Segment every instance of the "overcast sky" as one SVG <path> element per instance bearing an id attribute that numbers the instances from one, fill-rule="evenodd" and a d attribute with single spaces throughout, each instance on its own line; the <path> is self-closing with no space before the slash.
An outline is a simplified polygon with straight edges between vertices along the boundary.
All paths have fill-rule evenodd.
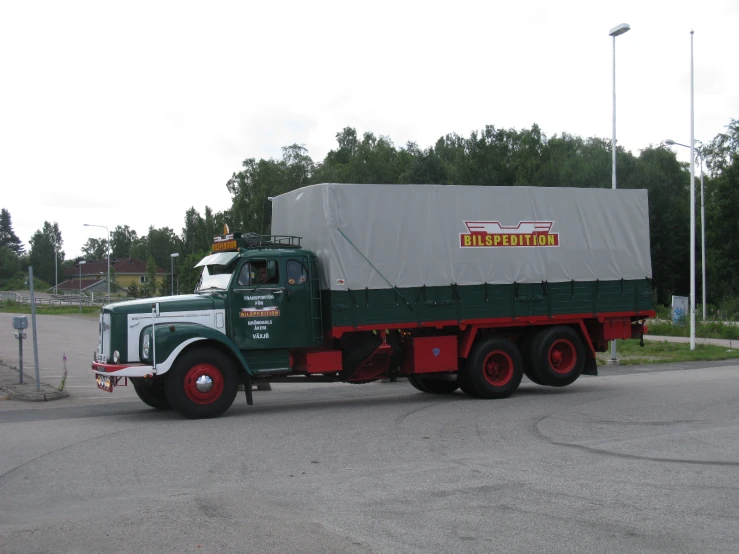
<path id="1" fill-rule="evenodd" d="M 398 147 L 412 140 L 425 148 L 450 131 L 466 136 L 485 125 L 521 129 L 537 123 L 547 136 L 564 133 L 611 138 L 612 128 L 612 27 L 625 22 L 632 30 L 616 39 L 617 142 L 634 153 L 669 138 L 685 143 L 690 141 L 690 30 L 695 29 L 695 138 L 709 141 L 739 114 L 739 72 L 736 67 L 736 30 L 739 26 L 739 3 L 735 0 L 673 1 L 443 1 L 267 1 L 25 2 L 8 0 L 0 4 L 0 205 L 10 211 L 16 233 L 25 244 L 46 219 L 60 225 L 67 257 L 76 256 L 89 236 L 105 237 L 105 230 L 86 228 L 81 224 L 128 225 L 144 235 L 150 225 L 181 231 L 187 208 L 223 210 L 231 205 L 225 183 L 247 157 L 280 157 L 282 145 L 304 144 L 317 162 L 335 145 L 335 134 L 346 126 L 390 137 Z M 687 160 L 689 151 L 679 147 L 681 160 Z"/>

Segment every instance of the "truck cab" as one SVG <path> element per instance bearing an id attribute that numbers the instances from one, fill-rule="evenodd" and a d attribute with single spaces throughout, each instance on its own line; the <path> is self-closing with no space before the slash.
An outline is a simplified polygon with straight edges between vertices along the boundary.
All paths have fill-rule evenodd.
<path id="1" fill-rule="evenodd" d="M 223 298 L 228 321 L 226 334 L 242 354 L 252 370 L 258 374 L 286 373 L 290 371 L 289 358 L 291 349 L 311 348 L 322 343 L 321 310 L 316 258 L 312 252 L 300 248 L 299 239 L 295 237 L 261 237 L 250 242 L 248 247 L 237 247 L 229 250 L 215 253 L 203 259 L 196 267 L 202 267 L 202 276 L 195 293 L 211 293 Z M 241 240 L 237 233 L 235 241 Z"/>
<path id="2" fill-rule="evenodd" d="M 103 306 L 100 317 L 100 335 L 92 366 L 99 388 L 109 392 L 130 380 L 140 398 L 154 408 L 174 408 L 187 417 L 212 417 L 227 409 L 233 401 L 238 385 L 243 384 L 251 404 L 251 381 L 290 373 L 294 368 L 295 354 L 321 346 L 323 338 L 318 270 L 315 253 L 301 248 L 299 237 L 246 235 L 230 232 L 226 226 L 224 234 L 213 238 L 212 252 L 195 266 L 202 273 L 193 294 L 135 300 Z"/>

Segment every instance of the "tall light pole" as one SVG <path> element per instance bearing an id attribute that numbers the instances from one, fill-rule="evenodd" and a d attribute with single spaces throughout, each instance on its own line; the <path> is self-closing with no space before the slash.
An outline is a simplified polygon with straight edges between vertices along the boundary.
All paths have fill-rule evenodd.
<path id="1" fill-rule="evenodd" d="M 89 224 L 85 223 L 84 226 L 95 227 L 100 227 L 106 229 L 108 235 L 107 244 L 107 286 L 108 290 L 107 297 L 108 295 L 107 301 L 110 302 L 110 233 L 107 227 L 103 225 Z"/>
<path id="2" fill-rule="evenodd" d="M 691 168 L 690 199 L 691 218 L 690 223 L 690 312 L 691 327 L 690 334 L 690 347 L 691 351 L 695 350 L 695 245 L 695 170 L 694 163 L 695 159 L 694 112 L 694 80 L 693 47 L 693 37 L 694 31 L 691 29 L 690 33 L 691 37 L 691 58 L 690 62 L 691 82 L 690 105 L 690 146 Z"/>
<path id="3" fill-rule="evenodd" d="M 86 264 L 86 260 L 82 260 L 78 262 L 79 270 L 79 310 L 81 313 L 82 301 L 82 288 L 81 284 L 82 282 L 81 277 L 81 273 L 82 265 Z"/>
<path id="4" fill-rule="evenodd" d="M 700 161 L 700 175 L 701 197 L 701 243 L 702 265 L 702 308 L 703 320 L 706 320 L 707 316 L 706 306 L 707 300 L 706 264 L 705 257 L 706 253 L 705 242 L 705 212 L 704 191 L 703 154 L 702 149 L 700 146 L 696 151 Z M 689 148 L 691 147 L 685 144 L 679 143 L 671 139 L 667 139 L 664 144 L 671 145 L 676 145 Z M 702 144 L 702 142 L 696 139 L 695 142 Z"/>
<path id="5" fill-rule="evenodd" d="M 613 62 L 612 66 L 613 76 L 613 111 L 612 144 L 612 189 L 617 189 L 616 166 L 616 77 L 616 37 L 622 35 L 630 30 L 629 24 L 623 23 L 611 29 L 608 35 L 612 37 L 613 49 Z M 616 340 L 611 341 L 611 357 L 610 364 L 618 364 Z"/>
<path id="6" fill-rule="evenodd" d="M 173 289 L 174 287 L 174 278 L 173 267 L 174 259 L 179 256 L 179 253 L 173 253 L 170 255 L 171 261 L 171 295 L 174 295 Z"/>

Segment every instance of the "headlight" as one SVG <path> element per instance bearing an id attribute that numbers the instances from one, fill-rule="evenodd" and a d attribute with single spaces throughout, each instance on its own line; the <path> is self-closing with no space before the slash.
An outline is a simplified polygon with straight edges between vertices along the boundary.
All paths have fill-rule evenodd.
<path id="1" fill-rule="evenodd" d="M 144 358 L 148 358 L 149 357 L 150 349 L 150 334 L 149 336 L 148 334 L 144 336 L 142 352 Z"/>
<path id="2" fill-rule="evenodd" d="M 119 350 L 118 352 L 117 350 L 113 352 L 113 362 L 114 364 L 118 364 L 120 357 Z"/>

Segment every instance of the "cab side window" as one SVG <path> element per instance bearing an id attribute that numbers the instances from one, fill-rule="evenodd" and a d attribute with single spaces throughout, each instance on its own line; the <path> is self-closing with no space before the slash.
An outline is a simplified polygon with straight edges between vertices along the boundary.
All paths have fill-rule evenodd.
<path id="1" fill-rule="evenodd" d="M 279 267 L 277 262 L 273 260 L 252 260 L 243 266 L 237 282 L 241 286 L 253 286 L 265 284 L 278 284 L 280 280 L 279 277 Z"/>
<path id="2" fill-rule="evenodd" d="M 307 273 L 304 265 L 296 261 L 291 260 L 287 262 L 286 270 L 287 268 L 287 283 L 290 285 L 304 285 L 307 280 Z"/>

